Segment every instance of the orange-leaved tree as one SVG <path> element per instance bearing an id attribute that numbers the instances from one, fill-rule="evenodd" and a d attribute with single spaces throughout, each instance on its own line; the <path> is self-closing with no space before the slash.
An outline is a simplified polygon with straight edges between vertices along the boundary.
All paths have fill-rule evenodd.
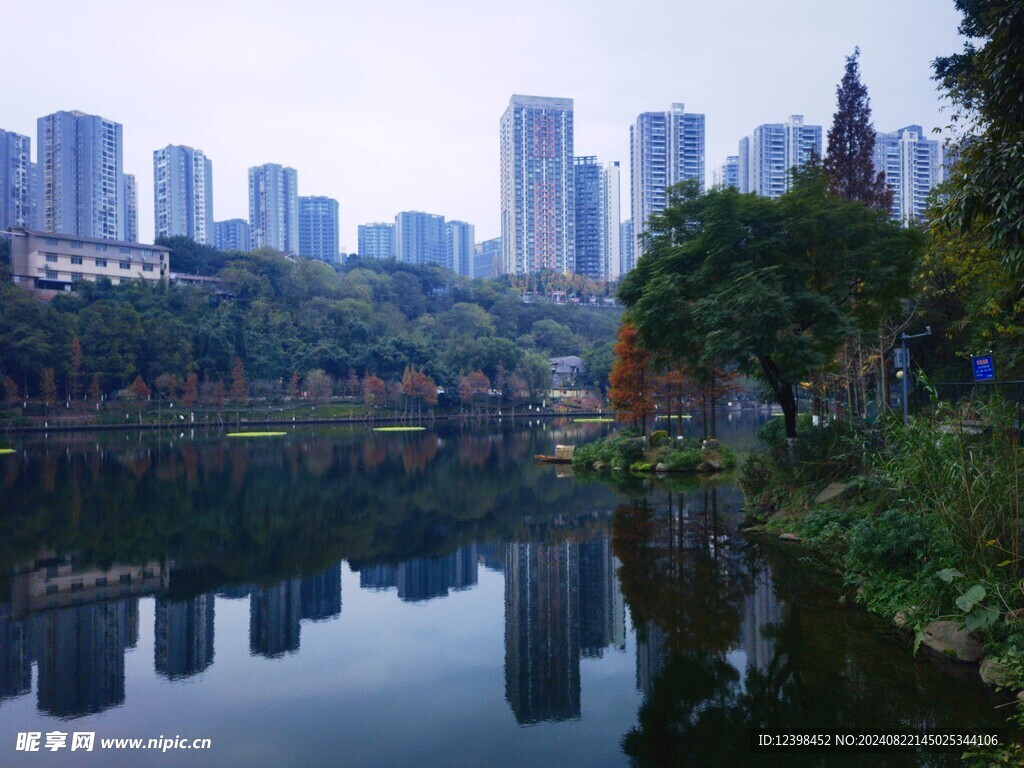
<path id="1" fill-rule="evenodd" d="M 655 404 L 653 388 L 653 377 L 651 373 L 651 353 L 640 346 L 636 326 L 627 320 L 619 327 L 619 340 L 615 347 L 615 358 L 609 379 L 610 383 L 609 397 L 617 412 L 617 416 L 620 421 L 630 421 L 640 429 L 641 434 L 646 435 L 648 418 L 653 414 Z"/>

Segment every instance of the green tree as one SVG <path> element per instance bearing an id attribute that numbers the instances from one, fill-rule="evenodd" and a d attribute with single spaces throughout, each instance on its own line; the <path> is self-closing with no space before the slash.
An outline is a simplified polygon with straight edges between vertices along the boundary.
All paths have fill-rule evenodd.
<path id="1" fill-rule="evenodd" d="M 40 381 L 40 396 L 47 409 L 56 402 L 57 396 L 57 389 L 55 381 L 55 374 L 53 368 L 48 367 L 43 369 Z"/>
<path id="2" fill-rule="evenodd" d="M 630 319 L 637 324 L 642 344 L 660 356 L 698 371 L 735 362 L 741 371 L 764 381 L 782 408 L 788 437 L 796 438 L 796 384 L 829 367 L 842 343 L 860 327 L 877 327 L 880 317 L 895 310 L 899 298 L 906 296 L 921 242 L 919 233 L 891 224 L 883 214 L 828 193 L 826 176 L 817 167 L 798 174 L 793 189 L 777 200 L 717 189 L 701 197 L 692 185 L 673 191 L 667 211 L 652 219 L 647 253 L 623 282 L 620 293 Z"/>
<path id="3" fill-rule="evenodd" d="M 1024 264 L 1024 139 L 1024 5 L 1018 0 L 954 0 L 963 17 L 958 31 L 967 39 L 962 53 L 937 58 L 933 64 L 936 78 L 956 108 L 952 126 L 961 134 L 954 149 L 957 157 L 948 195 L 942 204 L 938 223 L 946 228 L 967 233 L 976 227 L 983 231 L 992 250 L 1004 254 L 1008 264 L 1019 270 Z"/>

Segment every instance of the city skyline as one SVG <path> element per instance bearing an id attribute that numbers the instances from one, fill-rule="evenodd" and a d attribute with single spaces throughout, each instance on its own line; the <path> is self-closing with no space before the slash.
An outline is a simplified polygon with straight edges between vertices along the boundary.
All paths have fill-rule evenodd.
<path id="1" fill-rule="evenodd" d="M 575 41 L 556 34 L 557 24 L 530 40 L 529 8 L 497 12 L 484 22 L 468 12 L 459 24 L 464 33 L 498 38 L 496 52 L 473 73 L 467 73 L 464 61 L 426 50 L 412 23 L 394 44 L 401 52 L 386 67 L 364 72 L 365 51 L 382 43 L 373 32 L 339 48 L 328 44 L 331 28 L 374 28 L 387 9 L 319 9 L 324 17 L 343 17 L 312 28 L 258 3 L 242 16 L 227 9 L 202 9 L 212 17 L 205 29 L 187 29 L 206 48 L 193 62 L 167 62 L 147 54 L 144 39 L 127 39 L 118 49 L 95 51 L 89 36 L 100 33 L 100 17 L 70 4 L 52 21 L 54 40 L 83 62 L 70 73 L 56 62 L 42 62 L 29 77 L 9 83 L 2 128 L 34 138 L 36 118 L 63 109 L 79 109 L 125 125 L 124 172 L 136 174 L 139 200 L 153 200 L 152 151 L 172 143 L 201 147 L 218 164 L 215 220 L 247 218 L 247 169 L 269 158 L 302 172 L 299 194 L 321 193 L 340 201 L 341 249 L 355 251 L 357 224 L 391 219 L 399 210 L 432 210 L 475 225 L 480 242 L 500 233 L 497 124 L 510 93 L 566 95 L 575 101 L 575 154 L 628 163 L 628 128 L 639 114 L 678 101 L 707 116 L 706 182 L 752 126 L 790 114 L 804 114 L 807 123 L 829 126 L 845 56 L 861 45 L 863 77 L 871 95 L 875 127 L 882 132 L 917 123 L 927 131 L 946 123 L 929 74 L 932 58 L 959 49 L 954 5 L 909 3 L 897 8 L 875 1 L 829 10 L 829 25 L 821 23 L 821 6 L 801 0 L 776 8 L 643 4 L 624 17 L 616 6 L 598 3 L 584 19 L 564 5 L 550 11 L 566 23 L 584 24 L 588 33 Z M 303 83 L 293 82 L 269 63 L 242 62 L 233 52 L 260 29 L 275 29 L 289 58 L 315 74 Z M 750 49 L 765 34 L 773 35 L 782 51 L 750 73 L 748 64 L 726 60 L 737 49 Z M 146 84 L 182 81 L 199 76 L 213 86 L 182 101 Z M 272 108 L 255 110 L 251 128 L 239 131 L 239 109 L 252 110 L 249 94 L 255 73 Z M 676 18 L 684 18 L 698 45 L 668 46 Z M 13 8 L 11 23 L 29 29 L 40 22 L 38 9 Z M 139 238 L 150 243 L 154 224 L 143 201 Z M 156 23 L 156 10 L 131 7 L 132 23 Z M 429 118 L 413 128 L 399 116 L 425 108 Z M 441 77 L 458 86 L 446 92 L 418 86 Z M 12 56 L 30 55 L 28 38 L 11 40 Z M 186 34 L 182 22 L 159 17 L 168 34 Z M 115 27 L 130 6 L 111 2 Z M 428 11 L 409 5 L 407 12 L 417 18 Z M 669 23 L 645 24 L 656 13 Z M 718 22 L 724 15 L 735 20 L 727 29 Z M 442 175 L 436 161 L 443 155 L 448 162 Z"/>

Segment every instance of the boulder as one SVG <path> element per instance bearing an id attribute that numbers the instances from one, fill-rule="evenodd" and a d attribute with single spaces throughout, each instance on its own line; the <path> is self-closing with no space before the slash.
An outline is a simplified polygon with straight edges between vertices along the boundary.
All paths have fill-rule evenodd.
<path id="1" fill-rule="evenodd" d="M 935 652 L 965 663 L 977 663 L 983 658 L 983 643 L 978 635 L 963 628 L 958 622 L 946 620 L 934 622 L 925 628 L 922 645 Z"/>
<path id="2" fill-rule="evenodd" d="M 593 463 L 593 469 L 599 471 L 603 470 L 607 467 L 606 463 L 600 460 L 598 460 Z"/>
<path id="3" fill-rule="evenodd" d="M 722 463 L 715 458 L 709 456 L 703 463 L 702 471 L 709 472 L 718 472 L 722 470 Z"/>
<path id="4" fill-rule="evenodd" d="M 1007 687 L 1012 683 L 1013 679 L 1011 671 L 1003 665 L 990 659 L 985 658 L 981 662 L 979 668 L 979 673 L 983 682 L 988 685 L 1001 688 Z"/>
<path id="5" fill-rule="evenodd" d="M 668 465 L 664 463 L 658 463 L 655 467 L 655 471 L 659 473 L 667 473 L 669 470 Z"/>
<path id="6" fill-rule="evenodd" d="M 555 445 L 555 458 L 561 460 L 572 460 L 574 453 L 575 446 L 571 445 Z"/>
<path id="7" fill-rule="evenodd" d="M 702 441 L 702 450 L 709 451 L 715 451 L 719 449 L 719 441 L 713 438 L 709 438 Z"/>
<path id="8" fill-rule="evenodd" d="M 779 536 L 780 541 L 791 542 L 797 543 L 801 541 L 800 537 L 792 533 L 784 533 Z"/>
<path id="9" fill-rule="evenodd" d="M 832 482 L 814 498 L 815 503 L 822 504 L 832 501 L 842 496 L 848 488 L 848 484 L 837 482 Z"/>

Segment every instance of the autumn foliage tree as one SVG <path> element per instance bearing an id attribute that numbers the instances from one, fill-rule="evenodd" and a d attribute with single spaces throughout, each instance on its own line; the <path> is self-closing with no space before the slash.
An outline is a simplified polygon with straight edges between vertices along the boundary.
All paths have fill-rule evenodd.
<path id="1" fill-rule="evenodd" d="M 473 404 L 482 398 L 486 398 L 491 388 L 491 382 L 482 371 L 478 370 L 467 375 L 461 376 L 459 380 L 459 395 L 463 402 Z"/>
<path id="2" fill-rule="evenodd" d="M 13 379 L 7 376 L 3 377 L 3 392 L 4 402 L 9 405 L 13 404 L 19 399 L 17 386 Z"/>
<path id="3" fill-rule="evenodd" d="M 631 422 L 639 428 L 642 434 L 646 435 L 648 418 L 653 414 L 655 403 L 653 391 L 653 378 L 651 372 L 651 354 L 640 346 L 636 326 L 628 321 L 622 324 L 619 331 L 619 340 L 615 347 L 615 357 L 610 376 L 609 398 L 617 412 L 617 418 L 621 421 Z"/>
<path id="4" fill-rule="evenodd" d="M 136 376 L 136 377 L 129 389 L 136 400 L 143 401 L 148 399 L 150 395 L 150 389 L 141 376 Z"/>
<path id="5" fill-rule="evenodd" d="M 41 397 L 46 407 L 48 407 L 55 403 L 57 398 L 57 391 L 54 372 L 53 368 L 44 368 L 41 376 L 40 391 Z"/>
<path id="6" fill-rule="evenodd" d="M 402 389 L 405 395 L 415 401 L 419 410 L 423 404 L 434 406 L 438 401 L 438 397 L 436 384 L 432 378 L 424 373 L 422 369 L 415 369 L 410 366 L 406 368 L 402 382 Z"/>
<path id="7" fill-rule="evenodd" d="M 362 392 L 364 400 L 367 405 L 374 406 L 379 405 L 385 402 L 387 398 L 387 385 L 382 379 L 373 374 L 367 374 L 362 381 Z"/>
<path id="8" fill-rule="evenodd" d="M 199 387 L 198 376 L 194 371 L 187 376 L 182 395 L 182 403 L 187 407 L 192 407 L 198 402 L 199 394 Z"/>
<path id="9" fill-rule="evenodd" d="M 244 370 L 241 358 L 236 356 L 233 367 L 232 375 L 231 398 L 237 402 L 241 402 L 245 399 L 247 390 L 247 384 L 244 373 Z"/>
<path id="10" fill-rule="evenodd" d="M 77 399 L 79 393 L 80 379 L 82 364 L 82 352 L 81 345 L 77 336 L 74 336 L 71 341 L 70 356 L 69 389 L 69 395 L 71 399 Z"/>

